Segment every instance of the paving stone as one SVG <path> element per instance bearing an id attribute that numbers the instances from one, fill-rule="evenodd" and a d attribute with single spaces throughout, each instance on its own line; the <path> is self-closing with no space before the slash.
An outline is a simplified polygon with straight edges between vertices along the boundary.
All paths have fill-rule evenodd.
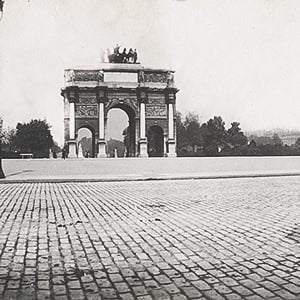
<path id="1" fill-rule="evenodd" d="M 295 207 L 300 190 L 297 177 L 231 179 L 225 180 L 129 182 L 103 183 L 48 183 L 0 184 L 0 215 L 2 223 L 0 229 L 0 298 L 15 299 L 22 294 L 24 299 L 102 299 L 229 299 L 297 299 L 300 293 L 299 251 L 290 237 L 300 217 L 300 212 Z M 163 210 L 154 208 L 163 203 Z"/>
<path id="2" fill-rule="evenodd" d="M 173 295 L 171 299 L 176 300 L 184 300 L 188 299 L 185 295 L 179 294 L 175 295 Z"/>
<path id="3" fill-rule="evenodd" d="M 271 298 L 273 296 L 274 296 L 276 295 L 264 288 L 257 288 L 253 290 L 253 291 L 262 297 L 266 299 Z"/>
<path id="4" fill-rule="evenodd" d="M 241 300 L 243 299 L 239 294 L 235 293 L 232 293 L 224 295 L 225 299 L 232 300 Z"/>
<path id="5" fill-rule="evenodd" d="M 202 292 L 205 298 L 207 299 L 222 300 L 226 299 L 226 298 L 222 296 L 217 292 L 214 290 L 210 290 L 208 291 L 204 291 Z"/>
<path id="6" fill-rule="evenodd" d="M 296 295 L 300 296 L 300 286 L 295 285 L 295 284 L 290 283 L 288 284 L 282 285 L 281 287 Z"/>
<path id="7" fill-rule="evenodd" d="M 184 293 L 187 297 L 189 299 L 193 299 L 197 298 L 197 299 L 202 296 L 201 292 L 196 289 L 195 287 L 190 286 L 188 287 L 182 287 L 182 289 Z"/>

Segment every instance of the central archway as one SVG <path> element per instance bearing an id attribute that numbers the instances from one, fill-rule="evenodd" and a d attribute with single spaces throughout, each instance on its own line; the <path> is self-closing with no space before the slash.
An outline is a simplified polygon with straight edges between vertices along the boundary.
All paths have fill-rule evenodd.
<path id="1" fill-rule="evenodd" d="M 148 153 L 149 157 L 163 157 L 164 155 L 164 135 L 163 130 L 160 126 L 156 125 L 154 125 L 149 128 L 147 133 L 148 147 Z"/>
<path id="2" fill-rule="evenodd" d="M 135 113 L 133 109 L 129 106 L 122 103 L 118 103 L 108 108 L 106 116 L 105 124 L 106 132 L 105 136 L 110 137 L 109 131 L 114 131 L 114 125 L 110 123 L 110 116 L 113 111 L 121 112 L 122 114 L 125 113 L 127 117 L 127 123 L 124 123 L 124 116 L 120 115 L 119 121 L 125 125 L 123 129 L 118 128 L 121 132 L 121 138 L 125 149 L 118 149 L 118 156 L 135 157 L 136 152 L 136 148 L 135 125 L 136 127 L 135 120 Z M 107 154 L 112 155 L 112 149 L 107 148 Z M 106 139 L 107 145 L 108 145 L 110 141 Z M 120 138 L 120 131 L 119 133 L 119 140 Z M 114 142 L 118 143 L 115 140 Z"/>

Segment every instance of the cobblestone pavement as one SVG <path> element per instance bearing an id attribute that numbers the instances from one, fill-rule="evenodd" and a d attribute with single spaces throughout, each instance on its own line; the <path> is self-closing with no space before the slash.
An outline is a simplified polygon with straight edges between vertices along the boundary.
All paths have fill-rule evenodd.
<path id="1" fill-rule="evenodd" d="M 48 183 L 0 184 L 0 299 L 138 299 L 142 300 L 155 299 L 245 299 L 249 300 L 264 299 L 300 299 L 300 177 L 282 177 L 276 178 L 205 180 L 98 183 Z"/>

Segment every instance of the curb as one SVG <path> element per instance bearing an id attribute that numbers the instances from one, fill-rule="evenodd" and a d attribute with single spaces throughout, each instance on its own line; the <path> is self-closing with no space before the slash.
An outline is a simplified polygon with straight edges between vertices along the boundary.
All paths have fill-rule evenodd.
<path id="1" fill-rule="evenodd" d="M 25 179 L 21 180 L 19 179 L 15 180 L 5 179 L 0 179 L 0 184 L 38 183 L 72 183 L 95 182 L 126 182 L 160 181 L 183 180 L 202 180 L 225 179 L 252 178 L 262 178 L 281 177 L 285 177 L 300 176 L 300 172 L 295 173 L 271 173 L 253 174 L 219 175 L 206 175 L 184 176 L 171 176 L 163 177 L 165 176 L 147 177 L 135 177 L 131 178 L 127 177 L 123 177 L 93 178 L 53 178 L 29 179 Z"/>

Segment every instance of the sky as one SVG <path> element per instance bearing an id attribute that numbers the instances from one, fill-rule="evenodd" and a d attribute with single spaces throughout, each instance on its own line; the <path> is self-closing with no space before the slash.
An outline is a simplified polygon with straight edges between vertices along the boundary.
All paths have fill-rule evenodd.
<path id="1" fill-rule="evenodd" d="M 97 66 L 100 62 L 100 48 L 111 48 L 117 43 L 137 49 L 140 63 L 147 67 L 170 68 L 176 70 L 175 83 L 180 90 L 177 96 L 177 109 L 184 114 L 191 112 L 199 114 L 201 122 L 205 122 L 211 117 L 220 115 L 225 120 L 227 128 L 233 120 L 240 122 L 243 130 L 247 131 L 279 128 L 300 130 L 300 2 L 291 0 L 147 0 L 13 0 L 6 0 L 4 7 L 4 15 L 0 23 L 0 115 L 4 120 L 4 126 L 15 127 L 17 122 L 28 122 L 33 118 L 45 119 L 52 125 L 52 133 L 56 141 L 63 144 L 63 100 L 59 93 L 64 84 L 63 69 L 75 66 Z"/>

